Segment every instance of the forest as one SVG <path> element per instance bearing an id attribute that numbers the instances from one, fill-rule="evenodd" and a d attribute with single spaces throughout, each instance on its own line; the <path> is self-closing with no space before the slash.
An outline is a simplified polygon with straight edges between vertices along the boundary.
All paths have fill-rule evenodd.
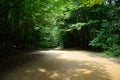
<path id="1" fill-rule="evenodd" d="M 105 51 L 106 54 L 110 56 L 120 57 L 120 0 L 0 0 L 0 50 L 10 49 L 8 50 L 15 49 L 36 48 L 54 48 L 59 46 L 63 48 L 74 48 L 87 49 L 101 51 Z"/>

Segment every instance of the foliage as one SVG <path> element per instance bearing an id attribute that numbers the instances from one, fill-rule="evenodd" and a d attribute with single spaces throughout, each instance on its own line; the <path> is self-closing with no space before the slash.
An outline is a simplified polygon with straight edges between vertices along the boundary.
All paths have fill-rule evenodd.
<path id="1" fill-rule="evenodd" d="M 101 25 L 102 25 L 101 29 L 99 30 L 96 37 L 91 41 L 90 45 L 97 47 L 101 47 L 106 50 L 107 50 L 107 54 L 111 55 L 112 56 L 118 56 L 116 57 L 120 56 L 120 28 L 119 24 L 120 26 L 119 20 L 120 22 L 120 17 L 118 16 L 119 14 L 119 9 L 115 6 L 111 6 L 113 7 L 109 6 L 111 7 L 110 11 L 108 11 L 108 13 L 107 17 L 108 17 L 105 22 L 104 20 Z"/>
<path id="2" fill-rule="evenodd" d="M 0 3 L 0 46 L 20 48 L 31 47 L 57 47 L 55 46 L 69 47 L 92 48 L 94 49 L 99 48 L 98 47 L 111 52 L 110 55 L 119 56 L 120 54 L 120 26 L 120 16 L 119 18 L 120 12 L 120 2 L 117 0 L 112 1 L 110 0 L 30 0 L 1 0 Z"/>
<path id="3" fill-rule="evenodd" d="M 104 23 L 102 28 L 101 29 L 98 33 L 96 37 L 96 38 L 93 39 L 90 44 L 93 46 L 99 47 L 103 47 L 102 48 L 114 53 L 116 53 L 112 55 L 117 56 L 120 54 L 120 45 L 119 47 L 120 43 L 120 39 L 119 41 L 120 37 L 120 34 L 119 36 L 120 32 L 119 30 L 120 30 L 119 24 L 118 26 L 116 22 L 118 21 L 113 21 L 111 22 L 106 22 Z"/>
<path id="4" fill-rule="evenodd" d="M 46 1 L 40 0 L 33 0 L 31 1 L 27 0 L 23 0 L 11 1 L 2 0 L 1 2 L 0 0 L 1 7 L 0 5 L 1 10 L 0 14 L 1 18 L 0 23 L 0 35 L 1 37 L 0 44 L 5 44 L 6 48 L 8 46 L 14 47 L 13 46 L 18 48 L 23 47 L 34 46 L 38 46 L 38 45 L 42 38 L 41 34 L 46 33 L 44 28 L 44 26 L 48 25 L 50 26 L 52 25 L 54 20 L 57 15 L 62 16 L 62 12 L 65 10 L 66 2 L 58 0 L 44 0 Z M 47 34 L 43 36 L 48 36 Z M 59 5 L 62 4 L 64 5 Z M 43 30 L 45 31 L 40 31 Z"/>
<path id="5" fill-rule="evenodd" d="M 66 14 L 64 20 L 63 18 L 63 23 L 65 24 L 61 24 L 61 26 L 63 29 L 61 33 L 63 33 L 62 39 L 63 41 L 63 46 L 66 47 L 76 47 L 87 48 L 91 48 L 95 49 L 96 48 L 109 51 L 109 54 L 113 56 L 119 56 L 120 54 L 120 46 L 119 48 L 120 42 L 120 35 L 119 30 L 120 26 L 119 21 L 120 21 L 119 12 L 119 7 L 114 5 L 104 4 L 100 5 L 95 5 L 90 7 L 85 5 L 80 6 L 80 7 L 75 9 L 71 11 Z"/>
<path id="6" fill-rule="evenodd" d="M 79 30 L 83 27 L 81 26 L 85 26 L 87 24 L 85 23 L 78 23 L 70 25 L 68 30 L 65 31 L 71 31 L 75 29 Z"/>

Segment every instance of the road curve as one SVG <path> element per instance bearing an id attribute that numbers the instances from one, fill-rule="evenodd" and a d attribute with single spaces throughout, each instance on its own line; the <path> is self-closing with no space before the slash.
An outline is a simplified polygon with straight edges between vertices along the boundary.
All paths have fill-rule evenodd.
<path id="1" fill-rule="evenodd" d="M 0 80 L 120 80 L 120 64 L 118 64 L 110 60 L 111 59 L 101 57 L 97 55 L 93 54 L 93 52 L 81 50 L 36 50 L 38 51 L 29 52 L 18 54 L 9 54 L 7 57 L 2 55 L 0 59 Z"/>

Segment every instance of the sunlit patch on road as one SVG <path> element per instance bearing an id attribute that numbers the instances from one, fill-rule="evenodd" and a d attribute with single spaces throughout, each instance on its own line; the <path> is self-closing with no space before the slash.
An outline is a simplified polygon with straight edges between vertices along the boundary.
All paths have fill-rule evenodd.
<path id="1" fill-rule="evenodd" d="M 88 51 L 84 51 L 68 50 L 36 50 L 38 51 L 31 52 L 27 54 L 16 55 L 16 56 L 9 58 L 15 63 L 23 63 L 21 64 L 16 64 L 16 66 L 13 66 L 12 62 L 10 62 L 9 66 L 13 68 L 11 69 L 7 69 L 5 73 L 5 70 L 2 74 L 6 76 L 7 77 L 1 76 L 1 78 L 3 77 L 5 78 L 1 80 L 119 80 L 120 78 L 119 73 L 120 75 L 120 65 L 114 63 L 105 58 L 100 57 L 95 55 L 92 53 Z"/>
<path id="2" fill-rule="evenodd" d="M 42 73 L 46 72 L 46 70 L 41 68 L 37 69 L 41 72 L 44 72 Z"/>

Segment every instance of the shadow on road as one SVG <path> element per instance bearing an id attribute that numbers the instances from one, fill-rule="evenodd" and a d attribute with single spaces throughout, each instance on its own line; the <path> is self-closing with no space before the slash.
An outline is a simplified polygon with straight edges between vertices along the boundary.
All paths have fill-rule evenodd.
<path id="1" fill-rule="evenodd" d="M 104 70 L 104 66 L 98 64 L 94 62 L 84 61 L 80 61 L 68 60 L 60 58 L 56 58 L 61 54 L 65 54 L 62 52 L 60 54 L 52 55 L 52 53 L 50 53 L 50 55 L 43 52 L 38 51 L 36 52 L 20 54 L 15 54 L 3 56 L 0 56 L 0 79 L 3 80 L 112 80 L 112 77 Z"/>

